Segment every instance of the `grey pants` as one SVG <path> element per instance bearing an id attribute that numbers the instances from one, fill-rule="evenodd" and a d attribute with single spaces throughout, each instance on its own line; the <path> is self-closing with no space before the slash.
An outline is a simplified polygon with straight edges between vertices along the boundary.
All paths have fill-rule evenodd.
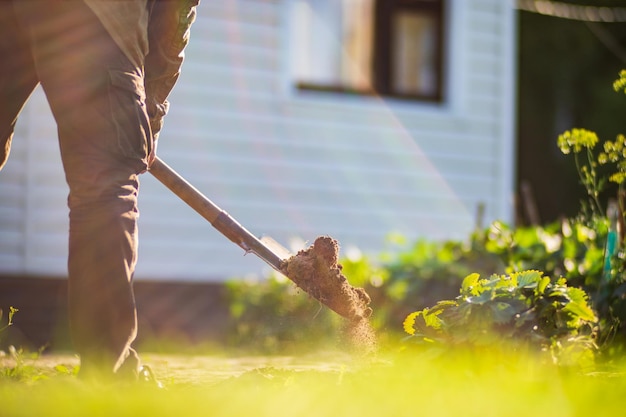
<path id="1" fill-rule="evenodd" d="M 68 205 L 70 212 L 68 273 L 69 277 L 69 318 L 75 347 L 81 358 L 81 373 L 133 371 L 138 365 L 138 359 L 131 347 L 137 331 L 136 310 L 132 286 L 137 250 L 137 196 L 139 187 L 138 174 L 146 170 L 153 143 L 145 102 L 143 70 L 133 65 L 118 47 L 93 13 L 82 1 L 44 0 L 17 0 L 0 2 L 0 142 L 0 169 L 7 160 L 15 123 L 23 105 L 39 82 L 42 86 L 56 121 L 63 165 L 69 189 Z"/>

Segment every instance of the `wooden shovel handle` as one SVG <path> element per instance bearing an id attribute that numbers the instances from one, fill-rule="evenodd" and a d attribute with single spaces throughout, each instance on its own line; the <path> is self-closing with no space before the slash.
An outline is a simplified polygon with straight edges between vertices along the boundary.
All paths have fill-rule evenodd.
<path id="1" fill-rule="evenodd" d="M 219 207 L 187 181 L 157 156 L 149 170 L 152 175 L 198 213 L 207 220 L 222 234 L 247 252 L 253 252 L 275 269 L 280 271 L 282 259 L 255 236 L 248 231 L 226 212 Z"/>

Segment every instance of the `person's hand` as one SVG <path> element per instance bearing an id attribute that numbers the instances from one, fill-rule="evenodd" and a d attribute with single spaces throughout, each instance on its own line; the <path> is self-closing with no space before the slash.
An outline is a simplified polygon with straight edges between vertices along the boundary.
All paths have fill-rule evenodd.
<path id="1" fill-rule="evenodd" d="M 155 160 L 160 132 L 163 126 L 164 118 L 168 111 L 169 107 L 169 103 L 166 99 L 162 102 L 158 102 L 152 95 L 148 94 L 146 101 L 147 111 L 149 117 L 150 129 L 151 131 L 152 149 L 147 159 L 149 168 Z"/>
<path id="2" fill-rule="evenodd" d="M 153 142 L 152 151 L 148 157 L 148 170 L 151 165 L 152 165 L 156 158 L 157 153 L 158 139 L 158 134 L 153 137 Z"/>

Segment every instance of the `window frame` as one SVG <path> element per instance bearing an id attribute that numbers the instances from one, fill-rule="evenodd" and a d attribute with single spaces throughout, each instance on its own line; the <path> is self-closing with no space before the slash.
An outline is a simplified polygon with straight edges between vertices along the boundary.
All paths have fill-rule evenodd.
<path id="1" fill-rule="evenodd" d="M 375 1 L 374 16 L 374 50 L 373 54 L 375 58 L 373 63 L 374 83 L 376 89 L 379 94 L 384 96 L 424 101 L 439 102 L 443 101 L 443 83 L 444 73 L 443 58 L 445 54 L 444 48 L 445 6 L 445 0 L 385 0 Z M 394 92 L 392 87 L 394 70 L 393 65 L 392 47 L 394 43 L 392 22 L 394 13 L 399 10 L 416 11 L 434 17 L 437 26 L 436 37 L 435 71 L 437 75 L 435 93 L 431 95 L 402 93 Z"/>
<path id="2" fill-rule="evenodd" d="M 446 73 L 444 66 L 444 58 L 446 54 L 444 36 L 446 25 L 446 0 L 374 0 L 374 32 L 372 42 L 372 88 L 352 88 L 348 86 L 337 84 L 321 84 L 303 81 L 296 79 L 294 85 L 298 91 L 308 91 L 331 92 L 349 95 L 374 97 L 379 96 L 400 99 L 410 101 L 442 104 L 444 100 L 444 89 Z M 393 30 L 392 20 L 395 11 L 400 10 L 416 10 L 434 16 L 437 28 L 436 33 L 436 41 L 435 70 L 437 77 L 435 93 L 431 95 L 423 94 L 397 93 L 393 91 L 392 84 L 393 64 L 392 60 Z"/>

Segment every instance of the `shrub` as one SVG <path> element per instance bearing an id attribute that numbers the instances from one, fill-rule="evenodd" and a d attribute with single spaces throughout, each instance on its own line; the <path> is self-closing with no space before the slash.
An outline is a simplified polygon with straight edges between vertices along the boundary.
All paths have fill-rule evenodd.
<path id="1" fill-rule="evenodd" d="M 572 360 L 572 353 L 577 353 L 574 362 L 593 362 L 594 345 L 594 334 L 597 318 L 587 302 L 588 296 L 583 290 L 567 286 L 564 278 L 554 280 L 538 271 L 531 270 L 504 275 L 495 275 L 483 280 L 478 273 L 470 274 L 463 280 L 459 296 L 452 300 L 440 301 L 432 307 L 411 313 L 404 321 L 403 327 L 413 341 L 445 347 L 495 345 L 512 342 L 517 346 L 534 348 L 539 351 L 550 351 L 556 361 Z"/>

